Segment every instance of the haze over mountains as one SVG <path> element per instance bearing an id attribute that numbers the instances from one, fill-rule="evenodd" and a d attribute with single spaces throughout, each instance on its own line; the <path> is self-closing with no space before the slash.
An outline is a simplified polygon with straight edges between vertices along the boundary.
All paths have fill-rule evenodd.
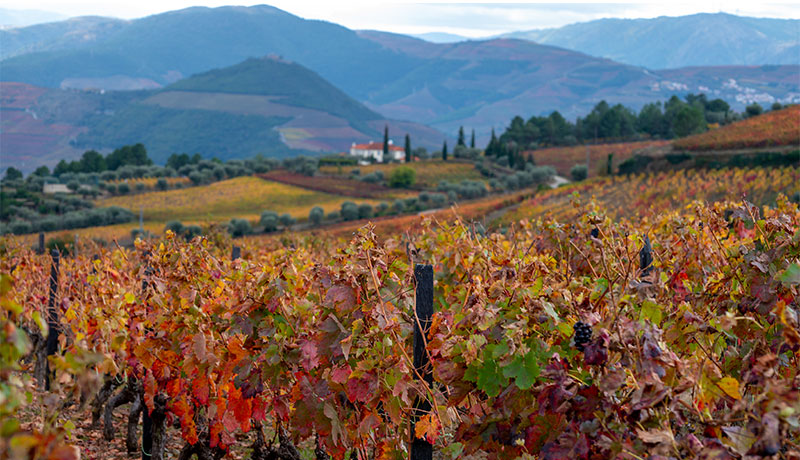
<path id="1" fill-rule="evenodd" d="M 785 64 L 794 65 L 800 64 L 800 20 L 742 17 L 724 13 L 709 14 L 703 13 L 678 17 L 661 17 L 650 19 L 603 19 L 556 28 L 514 32 L 502 35 L 507 38 L 519 38 L 570 49 L 628 64 L 658 69 L 693 66 L 746 65 Z"/>
<path id="2" fill-rule="evenodd" d="M 542 115 L 558 109 L 567 119 L 584 114 L 602 99 L 637 109 L 646 103 L 692 92 L 727 99 L 738 111 L 751 102 L 800 101 L 798 57 L 791 62 L 792 49 L 799 47 L 791 38 L 791 22 L 709 15 L 707 27 L 691 15 L 663 25 L 661 19 L 625 22 L 634 29 L 606 24 L 603 20 L 556 29 L 536 36 L 543 41 L 574 40 L 575 47 L 605 44 L 606 48 L 591 51 L 598 56 L 512 37 L 437 44 L 408 36 L 376 31 L 354 31 L 329 22 L 303 19 L 270 6 L 250 7 L 190 8 L 132 20 L 89 17 L 0 31 L 0 78 L 46 89 L 17 86 L 15 107 L 24 112 L 8 118 L 9 103 L 4 96 L 4 157 L 10 150 L 7 133 L 14 132 L 31 147 L 20 126 L 35 126 L 24 114 L 72 126 L 58 143 L 66 149 L 110 148 L 126 142 L 147 141 L 148 148 L 166 152 L 187 144 L 186 151 L 201 147 L 206 135 L 198 126 L 232 126 L 232 117 L 261 117 L 254 136 L 266 151 L 280 156 L 291 149 L 340 150 L 352 141 L 376 139 L 388 118 L 391 127 L 397 141 L 406 131 L 413 132 L 415 145 L 439 145 L 445 134 L 452 136 L 461 125 L 475 129 L 482 144 L 492 127 L 502 129 L 514 115 Z M 665 49 L 661 59 L 669 62 L 722 56 L 724 66 L 653 70 L 617 61 L 642 59 L 641 49 Z M 272 78 L 270 72 L 292 65 L 315 90 L 304 94 L 302 84 L 290 87 L 297 95 L 271 92 L 286 77 Z M 316 97 L 341 102 L 312 108 L 307 104 Z M 215 87 L 199 90 L 196 83 L 214 75 Z M 54 88 L 151 91 L 77 92 Z M 179 129 L 198 142 L 185 142 L 171 135 Z M 762 53 L 755 52 L 749 42 L 758 31 Z M 224 150 L 220 155 L 236 157 L 251 148 Z M 770 56 L 786 65 L 731 65 L 769 63 Z M 259 104 L 247 103 L 235 94 L 252 96 Z M 36 98 L 17 94 L 26 89 L 38 92 Z M 294 101 L 289 114 L 276 107 Z M 717 34 L 707 29 L 719 26 L 718 20 L 727 21 Z M 170 127 L 147 131 L 156 121 Z M 277 59 L 246 61 L 268 55 L 281 56 Z M 636 35 L 636 40 L 617 36 L 614 32 Z M 242 145 L 248 142 L 242 138 L 224 137 Z M 760 21 L 776 21 L 782 27 L 765 25 Z M 252 118 L 236 122 L 251 127 Z M 578 41 L 584 34 L 596 39 Z M 584 32 L 574 32 L 579 27 L 590 27 Z M 612 53 L 616 60 L 601 57 Z"/>

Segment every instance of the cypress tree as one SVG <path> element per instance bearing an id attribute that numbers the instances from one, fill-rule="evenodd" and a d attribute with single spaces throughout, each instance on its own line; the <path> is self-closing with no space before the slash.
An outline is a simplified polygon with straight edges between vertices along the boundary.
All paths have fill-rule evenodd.
<path id="1" fill-rule="evenodd" d="M 447 151 L 447 146 L 446 139 L 443 144 L 442 155 L 442 159 L 443 161 L 447 161 L 448 152 Z"/>
<path id="2" fill-rule="evenodd" d="M 465 138 L 463 126 L 460 126 L 459 131 L 458 137 L 457 146 L 465 146 Z"/>
<path id="3" fill-rule="evenodd" d="M 409 164 L 412 160 L 411 145 L 410 137 L 408 133 L 405 136 L 405 161 Z"/>
<path id="4" fill-rule="evenodd" d="M 383 161 L 384 163 L 388 163 L 390 159 L 389 156 L 389 143 L 388 124 L 385 126 L 383 144 Z"/>
<path id="5" fill-rule="evenodd" d="M 474 127 L 471 132 L 471 137 L 470 146 L 471 148 L 475 148 L 475 132 Z"/>

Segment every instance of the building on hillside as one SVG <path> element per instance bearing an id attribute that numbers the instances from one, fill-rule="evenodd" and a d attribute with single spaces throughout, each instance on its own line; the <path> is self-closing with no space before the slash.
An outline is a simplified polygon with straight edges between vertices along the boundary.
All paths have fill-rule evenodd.
<path id="1" fill-rule="evenodd" d="M 43 194 L 69 193 L 73 192 L 64 184 L 43 184 Z"/>
<path id="2" fill-rule="evenodd" d="M 384 162 L 383 143 L 379 142 L 368 142 L 370 143 L 359 144 L 353 143 L 350 150 L 350 155 L 353 156 L 358 157 L 360 164 L 367 164 L 373 161 L 381 163 Z M 389 140 L 389 161 L 405 162 L 405 151 L 403 147 L 393 145 L 392 140 Z"/>

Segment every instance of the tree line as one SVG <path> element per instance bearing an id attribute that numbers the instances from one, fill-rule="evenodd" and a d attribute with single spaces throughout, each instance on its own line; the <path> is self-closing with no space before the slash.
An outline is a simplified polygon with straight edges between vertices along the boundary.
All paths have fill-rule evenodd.
<path id="1" fill-rule="evenodd" d="M 733 111 L 728 103 L 719 98 L 710 100 L 703 94 L 689 94 L 683 99 L 674 95 L 666 101 L 647 104 L 637 113 L 621 104 L 611 105 L 605 101 L 600 101 L 586 117 L 578 117 L 574 123 L 566 119 L 556 110 L 547 116 L 533 116 L 526 121 L 520 116 L 514 117 L 508 127 L 498 138 L 493 131 L 491 139 L 486 149 L 487 157 L 506 156 L 507 152 L 501 151 L 508 148 L 526 150 L 556 146 L 568 146 L 577 144 L 650 138 L 657 139 L 672 139 L 706 131 L 711 124 L 723 125 L 743 118 L 760 114 L 764 110 L 759 104 L 752 104 L 741 114 Z M 779 109 L 781 104 L 775 104 L 772 108 Z"/>

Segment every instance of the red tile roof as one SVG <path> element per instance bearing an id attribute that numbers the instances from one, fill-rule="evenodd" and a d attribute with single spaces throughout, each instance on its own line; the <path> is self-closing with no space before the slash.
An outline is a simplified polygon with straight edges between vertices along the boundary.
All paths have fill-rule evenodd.
<path id="1" fill-rule="evenodd" d="M 370 142 L 372 143 L 357 144 L 352 146 L 352 149 L 361 150 L 383 150 L 383 144 L 379 142 Z M 389 151 L 404 151 L 403 147 L 393 145 L 389 145 Z"/>

